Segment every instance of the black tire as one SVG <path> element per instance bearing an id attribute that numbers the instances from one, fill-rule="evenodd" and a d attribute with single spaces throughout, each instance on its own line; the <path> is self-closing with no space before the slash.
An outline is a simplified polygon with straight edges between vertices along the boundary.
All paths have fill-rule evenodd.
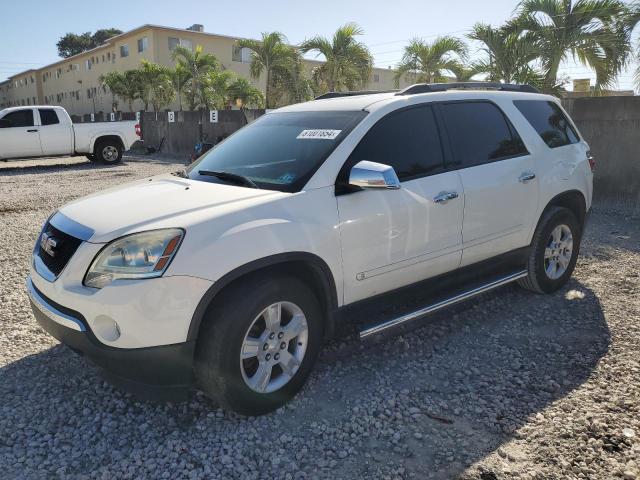
<path id="1" fill-rule="evenodd" d="M 198 384 L 202 390 L 222 407 L 244 415 L 263 415 L 284 405 L 302 388 L 314 365 L 322 342 L 324 326 L 321 308 L 313 292 L 303 283 L 295 278 L 284 276 L 275 277 L 257 274 L 223 291 L 214 301 L 208 310 L 198 336 L 195 357 L 195 373 Z M 297 370 L 284 386 L 270 393 L 259 393 L 248 386 L 243 377 L 240 354 L 245 336 L 254 321 L 264 309 L 275 303 L 284 301 L 294 303 L 302 310 L 307 321 L 308 337 L 306 350 Z"/>
<path id="2" fill-rule="evenodd" d="M 97 161 L 107 164 L 115 164 L 121 162 L 123 153 L 122 145 L 117 140 L 104 140 L 96 143 L 94 150 Z"/>
<path id="3" fill-rule="evenodd" d="M 519 285 L 528 290 L 538 293 L 552 293 L 564 286 L 571 276 L 577 262 L 582 234 L 582 228 L 577 218 L 569 209 L 561 207 L 550 207 L 543 215 L 538 224 L 531 243 L 527 265 L 528 275 L 518 281 Z M 564 273 L 557 278 L 550 278 L 545 269 L 545 250 L 551 239 L 551 235 L 555 228 L 563 224 L 568 227 L 573 238 L 573 246 L 570 259 Z"/>

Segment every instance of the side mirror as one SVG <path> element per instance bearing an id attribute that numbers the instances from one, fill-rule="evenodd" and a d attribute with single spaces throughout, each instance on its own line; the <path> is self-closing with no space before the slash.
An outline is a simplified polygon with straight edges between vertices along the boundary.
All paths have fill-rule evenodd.
<path id="1" fill-rule="evenodd" d="M 12 126 L 10 121 L 5 119 L 0 119 L 0 128 L 9 128 Z"/>
<path id="2" fill-rule="evenodd" d="M 359 187 L 365 189 L 400 189 L 400 182 L 393 167 L 387 165 L 369 161 L 363 160 L 352 167 L 349 177 L 349 185 Z"/>

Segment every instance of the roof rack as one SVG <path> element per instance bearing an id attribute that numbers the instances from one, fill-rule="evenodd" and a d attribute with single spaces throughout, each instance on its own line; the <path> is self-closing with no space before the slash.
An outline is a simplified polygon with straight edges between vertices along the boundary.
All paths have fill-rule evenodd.
<path id="1" fill-rule="evenodd" d="M 384 93 L 388 93 L 399 92 L 396 88 L 392 90 L 375 90 L 357 91 L 335 92 L 328 92 L 319 96 L 315 97 L 315 100 L 343 97 L 356 96 L 367 95 Z"/>
<path id="2" fill-rule="evenodd" d="M 506 91 L 530 93 L 539 93 L 539 90 L 532 86 L 527 84 L 513 84 L 494 82 L 453 82 L 449 83 L 414 84 L 400 91 L 395 95 L 409 95 L 422 93 L 441 92 L 453 89 L 486 89 Z"/>

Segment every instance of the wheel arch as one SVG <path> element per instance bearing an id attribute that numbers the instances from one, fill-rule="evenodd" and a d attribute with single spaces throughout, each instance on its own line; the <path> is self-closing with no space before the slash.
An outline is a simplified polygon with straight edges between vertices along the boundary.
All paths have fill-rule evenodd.
<path id="1" fill-rule="evenodd" d="M 581 229 L 583 230 L 587 211 L 587 206 L 585 194 L 576 188 L 571 190 L 568 190 L 554 196 L 541 211 L 537 222 L 535 228 L 531 231 L 529 241 L 531 242 L 533 236 L 546 212 L 552 207 L 563 207 L 572 211 L 578 220 Z"/>
<path id="2" fill-rule="evenodd" d="M 559 194 L 552 198 L 541 213 L 541 217 L 549 208 L 554 206 L 566 208 L 573 212 L 582 227 L 585 219 L 587 208 L 586 197 L 580 190 L 569 190 Z"/>
<path id="3" fill-rule="evenodd" d="M 209 308 L 222 291 L 253 275 L 275 273 L 287 273 L 299 279 L 309 285 L 318 296 L 325 319 L 325 336 L 330 336 L 334 333 L 336 313 L 338 308 L 337 292 L 334 277 L 329 267 L 323 259 L 314 254 L 306 252 L 289 252 L 273 255 L 252 261 L 237 268 L 226 274 L 214 283 L 203 296 L 197 306 L 192 317 L 187 336 L 187 341 L 196 341 L 203 321 Z"/>
<path id="4" fill-rule="evenodd" d="M 95 149 L 98 144 L 104 141 L 112 140 L 117 142 L 121 147 L 124 153 L 125 148 L 123 139 L 120 135 L 113 133 L 115 134 L 102 134 L 92 139 L 92 141 L 90 149 L 90 153 L 95 155 L 96 153 Z"/>

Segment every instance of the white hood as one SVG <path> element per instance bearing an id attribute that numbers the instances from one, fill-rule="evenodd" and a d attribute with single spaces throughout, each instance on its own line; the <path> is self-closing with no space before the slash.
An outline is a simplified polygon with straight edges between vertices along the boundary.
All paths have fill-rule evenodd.
<path id="1" fill-rule="evenodd" d="M 94 232 L 89 241 L 95 243 L 106 242 L 126 234 L 150 229 L 174 227 L 188 227 L 186 223 L 205 220 L 219 213 L 228 213 L 231 208 L 236 209 L 241 202 L 245 206 L 253 200 L 260 198 L 260 202 L 269 198 L 288 195 L 280 192 L 198 181 L 181 178 L 168 174 L 138 181 L 98 192 L 74 201 L 66 205 L 59 210 L 64 216 L 89 228 Z"/>

